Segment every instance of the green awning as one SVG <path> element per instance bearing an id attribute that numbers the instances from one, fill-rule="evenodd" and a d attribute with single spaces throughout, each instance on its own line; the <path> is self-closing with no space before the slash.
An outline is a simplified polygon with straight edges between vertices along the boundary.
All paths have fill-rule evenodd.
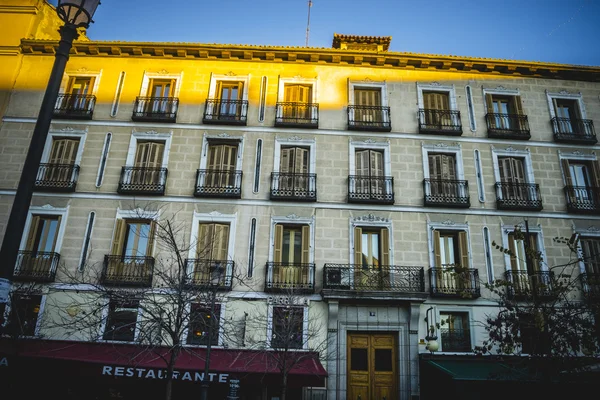
<path id="1" fill-rule="evenodd" d="M 518 380 L 519 381 L 529 381 L 533 379 L 525 371 L 521 371 L 496 360 L 474 359 L 468 360 L 428 360 L 427 363 L 448 375 L 454 380 L 469 381 L 487 381 L 491 380 L 510 381 Z"/>

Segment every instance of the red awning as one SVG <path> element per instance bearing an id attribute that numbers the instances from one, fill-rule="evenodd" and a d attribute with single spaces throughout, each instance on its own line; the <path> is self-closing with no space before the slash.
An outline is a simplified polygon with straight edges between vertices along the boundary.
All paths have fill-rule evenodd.
<path id="1" fill-rule="evenodd" d="M 24 340 L 15 342 L 0 341 L 0 352 L 18 357 L 51 359 L 117 366 L 132 366 L 136 367 L 164 369 L 166 365 L 164 357 L 169 357 L 169 351 L 166 347 L 154 348 L 143 348 L 139 345 L 109 343 L 39 340 Z M 282 357 L 287 356 L 290 364 L 294 364 L 290 371 L 290 375 L 303 376 L 309 376 L 323 378 L 328 375 L 320 361 L 316 352 L 309 352 L 297 351 L 285 354 L 272 351 L 267 351 L 212 348 L 210 358 L 210 370 L 215 372 L 235 374 L 278 374 L 280 370 L 276 365 L 281 361 Z M 206 348 L 186 347 L 176 360 L 175 370 L 202 371 L 205 366 Z"/>

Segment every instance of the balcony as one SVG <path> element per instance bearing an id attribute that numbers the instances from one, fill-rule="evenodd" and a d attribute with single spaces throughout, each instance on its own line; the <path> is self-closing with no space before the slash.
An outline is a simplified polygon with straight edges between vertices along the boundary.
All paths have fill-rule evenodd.
<path id="1" fill-rule="evenodd" d="M 288 263 L 266 262 L 266 269 L 265 292 L 281 292 L 285 293 L 289 292 L 298 293 L 314 293 L 315 264 L 311 263 Z"/>
<path id="2" fill-rule="evenodd" d="M 377 176 L 370 176 L 350 175 L 348 178 L 348 203 L 393 204 L 394 204 L 394 198 L 393 177 Z"/>
<path id="3" fill-rule="evenodd" d="M 40 164 L 35 182 L 35 190 L 40 191 L 67 192 L 74 192 L 76 187 L 80 168 L 78 165 L 68 164 Z"/>
<path id="4" fill-rule="evenodd" d="M 486 118 L 488 133 L 488 137 L 493 138 L 521 140 L 528 140 L 531 138 L 527 115 L 511 114 L 487 113 Z"/>
<path id="5" fill-rule="evenodd" d="M 442 351 L 447 352 L 470 352 L 473 350 L 471 344 L 470 334 L 468 330 L 456 329 L 441 328 L 439 329 L 442 347 Z"/>
<path id="6" fill-rule="evenodd" d="M 505 272 L 506 281 L 510 284 L 507 285 L 507 293 L 509 298 L 520 300 L 530 299 L 536 296 L 539 298 L 548 299 L 553 296 L 552 285 L 552 280 L 553 274 L 548 271 L 537 271 L 530 274 L 526 271 L 521 271 L 511 270 Z"/>
<path id="7" fill-rule="evenodd" d="M 374 106 L 368 106 L 348 105 L 348 129 L 351 130 L 365 131 L 386 132 L 391 132 L 390 107 Z"/>
<path id="8" fill-rule="evenodd" d="M 454 136 L 458 136 L 462 135 L 462 125 L 459 111 L 426 109 L 421 109 L 418 111 L 419 129 L 419 133 L 424 134 L 438 134 Z"/>
<path id="9" fill-rule="evenodd" d="M 165 168 L 129 167 L 122 167 L 121 174 L 117 191 L 122 194 L 135 194 L 158 195 L 164 195 L 168 170 Z"/>
<path id="10" fill-rule="evenodd" d="M 206 170 L 198 169 L 196 177 L 196 184 L 194 192 L 194 196 L 199 197 L 226 198 L 241 198 L 242 171 L 222 170 Z"/>
<path id="11" fill-rule="evenodd" d="M 132 120 L 136 121 L 151 122 L 176 122 L 176 117 L 179 103 L 179 99 L 175 97 L 138 97 L 136 99 L 132 116 Z"/>
<path id="12" fill-rule="evenodd" d="M 585 214 L 596 214 L 600 213 L 600 188 L 596 187 L 578 186 L 567 186 L 564 188 L 567 204 L 567 209 L 569 212 Z"/>
<path id="13" fill-rule="evenodd" d="M 248 101 L 246 100 L 232 100 L 206 99 L 205 108 L 203 119 L 203 124 L 213 124 L 232 125 L 245 126 L 247 121 Z"/>
<path id="14" fill-rule="evenodd" d="M 201 288 L 214 288 L 223 291 L 230 291 L 232 288 L 233 273 L 235 265 L 234 261 L 228 260 L 194 259 L 186 259 L 185 262 L 189 272 L 186 281 L 189 286 Z"/>
<path id="15" fill-rule="evenodd" d="M 277 200 L 310 201 L 316 201 L 317 197 L 317 192 L 316 183 L 317 175 L 315 174 L 287 173 L 271 173 L 271 183 L 270 200 Z"/>
<path id="16" fill-rule="evenodd" d="M 557 142 L 579 144 L 595 144 L 598 142 L 592 120 L 584 119 L 578 119 L 560 118 L 556 117 L 551 119 L 554 135 L 554 140 Z"/>
<path id="17" fill-rule="evenodd" d="M 154 257 L 136 256 L 105 255 L 103 268 L 100 280 L 101 284 L 108 286 L 150 287 L 152 286 L 153 271 L 155 262 Z"/>
<path id="18" fill-rule="evenodd" d="M 384 266 L 364 266 L 360 264 L 325 264 L 323 272 L 323 298 L 355 298 L 406 299 L 422 299 L 426 298 L 424 279 L 424 271 L 422 267 L 388 265 Z"/>
<path id="19" fill-rule="evenodd" d="M 59 94 L 54 109 L 53 118 L 62 119 L 78 119 L 87 120 L 92 119 L 94 109 L 96 100 L 96 96 L 92 95 L 63 94 Z"/>
<path id="20" fill-rule="evenodd" d="M 600 274 L 582 273 L 580 276 L 582 287 L 584 293 L 586 298 L 590 300 L 597 301 L 600 299 Z"/>
<path id="21" fill-rule="evenodd" d="M 457 265 L 442 265 L 441 268 L 429 268 L 430 292 L 432 297 L 446 297 L 472 299 L 481 297 L 479 277 L 477 269 L 464 269 Z"/>
<path id="22" fill-rule="evenodd" d="M 468 185 L 468 181 L 462 180 L 450 180 L 428 179 L 424 179 L 423 183 L 424 187 L 424 205 L 427 206 L 443 207 L 464 208 L 470 207 L 470 199 Z"/>
<path id="23" fill-rule="evenodd" d="M 278 127 L 306 128 L 310 129 L 314 129 L 318 128 L 319 110 L 318 104 L 314 103 L 281 102 L 280 102 L 276 103 L 276 113 L 275 126 Z"/>
<path id="24" fill-rule="evenodd" d="M 503 210 L 522 210 L 539 211 L 543 208 L 539 184 L 503 182 L 498 182 L 495 184 L 496 192 L 496 200 L 497 208 Z"/>
<path id="25" fill-rule="evenodd" d="M 54 282 L 55 278 L 56 270 L 60 260 L 60 254 L 52 252 L 19 251 L 15 268 L 13 272 L 13 280 L 18 281 L 41 282 Z"/>

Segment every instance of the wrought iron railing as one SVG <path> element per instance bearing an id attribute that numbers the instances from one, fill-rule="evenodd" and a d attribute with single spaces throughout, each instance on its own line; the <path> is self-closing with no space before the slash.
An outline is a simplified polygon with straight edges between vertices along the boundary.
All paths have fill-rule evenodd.
<path id="1" fill-rule="evenodd" d="M 53 252 L 19 251 L 17 256 L 17 260 L 13 274 L 13 280 L 18 281 L 47 282 L 54 282 L 56 272 L 60 259 L 60 254 Z"/>
<path id="2" fill-rule="evenodd" d="M 234 261 L 230 260 L 195 259 L 186 259 L 185 262 L 187 266 L 187 284 L 194 286 L 208 288 L 214 288 L 218 290 L 228 291 L 232 289 L 233 272 L 235 267 Z"/>
<path id="3" fill-rule="evenodd" d="M 216 197 L 241 198 L 242 171 L 230 170 L 199 169 L 197 170 L 196 183 L 194 194 L 197 197 Z"/>
<path id="4" fill-rule="evenodd" d="M 581 273 L 580 277 L 582 288 L 584 293 L 588 299 L 592 299 L 596 301 L 600 298 L 600 274 L 588 273 Z"/>
<path id="5" fill-rule="evenodd" d="M 527 140 L 531 138 L 527 115 L 513 114 L 489 113 L 486 114 L 486 118 L 488 133 L 488 137 L 493 138 L 511 139 L 522 140 Z"/>
<path id="6" fill-rule="evenodd" d="M 495 187 L 496 191 L 497 209 L 522 210 L 542 210 L 543 206 L 539 185 L 530 183 L 496 182 Z"/>
<path id="7" fill-rule="evenodd" d="M 348 202 L 361 203 L 371 203 L 394 204 L 394 196 L 393 177 L 379 176 L 350 175 L 348 178 Z"/>
<path id="8" fill-rule="evenodd" d="M 153 272 L 155 261 L 154 257 L 138 256 L 105 255 L 103 268 L 101 276 L 101 283 L 108 286 L 127 286 L 152 287 Z"/>
<path id="9" fill-rule="evenodd" d="M 551 121 L 553 128 L 554 136 L 554 140 L 558 142 L 571 143 L 579 143 L 594 144 L 598 141 L 594 130 L 593 120 L 583 119 L 574 119 L 553 117 Z"/>
<path id="10" fill-rule="evenodd" d="M 175 122 L 179 103 L 179 99 L 175 97 L 136 97 L 132 119 L 136 121 L 171 122 Z"/>
<path id="11" fill-rule="evenodd" d="M 536 271 L 532 273 L 525 271 L 510 270 L 505 272 L 506 281 L 508 282 L 507 291 L 509 298 L 516 298 L 520 299 L 529 298 L 536 296 L 540 298 L 548 298 L 552 296 L 552 280 L 553 274 L 549 271 Z"/>
<path id="12" fill-rule="evenodd" d="M 421 133 L 443 134 L 457 136 L 462 135 L 462 125 L 459 111 L 449 110 L 421 109 L 418 111 L 419 131 Z"/>
<path id="13" fill-rule="evenodd" d="M 118 190 L 119 193 L 141 194 L 145 194 L 164 195 L 167 177 L 168 172 L 167 168 L 132 167 L 122 167 Z"/>
<path id="14" fill-rule="evenodd" d="M 208 124 L 246 125 L 247 120 L 248 102 L 247 100 L 233 100 L 211 99 L 206 99 L 205 108 L 203 119 L 203 123 Z"/>
<path id="15" fill-rule="evenodd" d="M 466 208 L 470 207 L 470 198 L 468 186 L 468 181 L 464 180 L 425 179 L 423 180 L 424 191 L 424 206 L 434 206 L 457 207 Z"/>
<path id="16" fill-rule="evenodd" d="M 96 100 L 96 96 L 92 95 L 66 94 L 59 94 L 56 101 L 53 116 L 55 118 L 78 119 L 91 119 L 93 114 Z"/>
<path id="17" fill-rule="evenodd" d="M 273 262 L 266 262 L 266 269 L 265 292 L 285 292 L 289 291 L 305 293 L 313 293 L 314 289 L 315 263 L 295 263 Z"/>
<path id="18" fill-rule="evenodd" d="M 430 290 L 431 296 L 446 297 L 469 298 L 477 298 L 481 296 L 478 270 L 462 268 L 458 265 L 444 265 L 439 268 L 429 268 Z"/>
<path id="19" fill-rule="evenodd" d="M 443 352 L 471 352 L 472 350 L 470 334 L 469 330 L 458 329 L 440 328 L 440 336 L 442 347 Z"/>
<path id="20" fill-rule="evenodd" d="M 67 164 L 48 164 L 44 163 L 39 166 L 34 188 L 39 191 L 50 191 L 71 192 L 75 191 L 76 186 L 80 169 L 79 165 Z"/>
<path id="21" fill-rule="evenodd" d="M 569 212 L 582 213 L 600 213 L 600 187 L 584 186 L 565 186 L 564 190 L 565 192 L 567 204 L 567 208 Z"/>
<path id="22" fill-rule="evenodd" d="M 348 130 L 355 130 L 378 131 L 387 132 L 391 131 L 390 107 L 376 106 L 350 105 L 348 107 Z"/>
<path id="23" fill-rule="evenodd" d="M 424 269 L 421 267 L 389 265 L 379 266 L 365 266 L 358 264 L 325 264 L 323 271 L 323 287 L 326 289 L 331 289 L 355 291 L 377 291 L 396 292 L 419 293 L 425 292 L 424 275 Z"/>
<path id="24" fill-rule="evenodd" d="M 317 188 L 316 186 L 317 174 L 297 173 L 271 173 L 271 190 L 270 199 L 305 201 L 316 201 L 317 197 Z"/>
<path id="25" fill-rule="evenodd" d="M 278 102 L 276 105 L 276 113 L 275 126 L 282 127 L 313 128 L 318 128 L 319 112 L 319 105 L 315 103 L 283 102 Z"/>

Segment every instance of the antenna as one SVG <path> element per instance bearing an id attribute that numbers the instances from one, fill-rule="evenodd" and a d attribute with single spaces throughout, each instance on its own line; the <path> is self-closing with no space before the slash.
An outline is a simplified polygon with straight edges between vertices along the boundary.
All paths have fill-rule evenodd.
<path id="1" fill-rule="evenodd" d="M 306 32 L 306 42 L 305 46 L 308 47 L 309 40 L 310 22 L 310 12 L 312 5 L 312 0 L 308 0 L 308 16 Z"/>

